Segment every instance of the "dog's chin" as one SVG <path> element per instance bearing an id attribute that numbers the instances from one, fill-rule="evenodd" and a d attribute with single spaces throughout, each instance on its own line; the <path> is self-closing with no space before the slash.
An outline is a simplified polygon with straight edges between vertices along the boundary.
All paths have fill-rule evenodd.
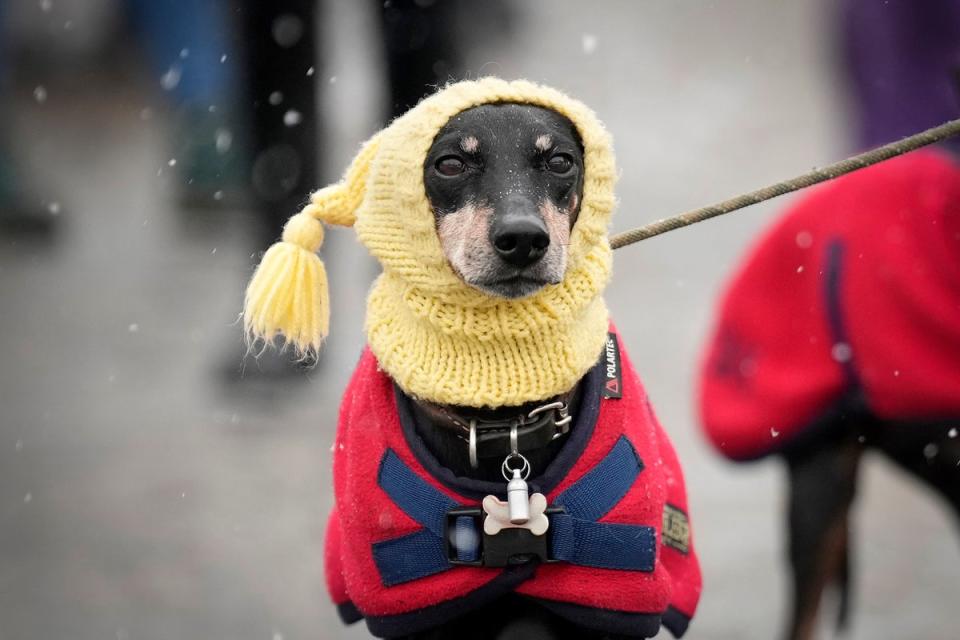
<path id="1" fill-rule="evenodd" d="M 487 294 L 506 299 L 518 299 L 532 296 L 548 285 L 556 283 L 543 279 L 520 274 L 497 279 L 467 282 L 471 286 Z"/>

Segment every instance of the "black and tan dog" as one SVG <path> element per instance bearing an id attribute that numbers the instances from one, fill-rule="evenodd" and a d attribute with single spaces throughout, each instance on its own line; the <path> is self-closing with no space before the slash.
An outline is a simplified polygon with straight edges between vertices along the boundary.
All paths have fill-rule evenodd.
<path id="1" fill-rule="evenodd" d="M 377 637 L 452 638 L 648 638 L 664 626 L 682 636 L 699 600 L 700 582 L 680 464 L 610 321 L 603 296 L 613 261 L 606 230 L 614 207 L 615 168 L 609 135 L 587 107 L 552 89 L 525 82 L 486 78 L 451 85 L 426 99 L 367 142 L 341 182 L 316 192 L 307 207 L 288 222 L 282 242 L 269 249 L 248 288 L 245 321 L 254 337 L 284 336 L 300 348 L 316 348 L 326 331 L 326 274 L 315 253 L 324 237 L 321 222 L 351 226 L 384 268 L 367 298 L 367 345 L 344 396 L 333 454 L 335 506 L 326 535 L 325 567 L 330 595 L 346 623 L 363 619 Z"/>

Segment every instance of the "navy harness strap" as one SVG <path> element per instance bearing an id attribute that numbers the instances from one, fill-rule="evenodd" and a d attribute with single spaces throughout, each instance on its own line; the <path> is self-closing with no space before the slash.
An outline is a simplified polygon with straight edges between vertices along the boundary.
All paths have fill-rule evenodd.
<path id="1" fill-rule="evenodd" d="M 383 541 L 373 544 L 373 557 L 385 586 L 392 586 L 436 574 L 453 567 L 447 559 L 442 538 L 434 535 L 428 528 L 409 535 Z"/>
<path id="2" fill-rule="evenodd" d="M 594 468 L 557 496 L 554 505 L 563 507 L 564 513 L 551 515 L 549 530 L 552 559 L 582 566 L 639 571 L 653 571 L 656 552 L 656 530 L 650 526 L 597 522 L 620 502 L 633 485 L 644 465 L 626 436 L 621 436 L 611 450 Z M 444 522 L 448 511 L 462 506 L 432 486 L 408 467 L 393 450 L 388 449 L 380 465 L 378 483 L 396 505 L 408 516 L 424 527 L 418 532 L 373 544 L 373 557 L 385 586 L 391 586 L 432 575 L 454 567 L 447 558 L 444 537 Z M 472 517 L 456 517 L 450 533 L 458 561 L 479 561 L 481 536 Z"/>
<path id="3" fill-rule="evenodd" d="M 552 516 L 549 531 L 553 558 L 584 566 L 645 571 L 653 571 L 656 547 L 656 532 L 654 527 L 597 522 L 619 503 L 633 485 L 638 475 L 643 469 L 643 465 L 632 444 L 622 435 L 608 454 L 590 471 L 555 498 L 554 505 L 564 507 L 565 513 Z"/>
<path id="4" fill-rule="evenodd" d="M 381 463 L 378 475 L 378 483 L 396 505 L 408 516 L 431 531 L 437 537 L 443 537 L 444 518 L 447 511 L 463 506 L 455 502 L 428 483 L 404 464 L 393 450 L 388 449 Z"/>
<path id="5" fill-rule="evenodd" d="M 438 573 L 452 567 L 447 558 L 443 538 L 444 517 L 447 511 L 461 506 L 430 485 L 407 466 L 393 450 L 388 449 L 381 463 L 378 475 L 378 483 L 400 510 L 425 528 L 415 533 L 373 544 L 373 557 L 385 586 L 392 586 Z"/>
<path id="6" fill-rule="evenodd" d="M 563 514 L 551 516 L 549 529 L 553 559 L 564 561 L 577 565 L 601 568 L 650 572 L 654 569 L 656 546 L 656 532 L 654 527 L 622 524 L 589 522 Z"/>
<path id="7" fill-rule="evenodd" d="M 632 445 L 625 436 L 621 436 L 607 455 L 591 470 L 555 498 L 554 505 L 563 507 L 568 514 L 580 520 L 597 521 L 609 512 L 626 494 L 643 468 L 642 464 Z"/>

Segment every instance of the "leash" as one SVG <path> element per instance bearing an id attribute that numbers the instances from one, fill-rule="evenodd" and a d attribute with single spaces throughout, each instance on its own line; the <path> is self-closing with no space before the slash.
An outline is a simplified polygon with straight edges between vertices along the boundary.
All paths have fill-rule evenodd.
<path id="1" fill-rule="evenodd" d="M 677 229 L 719 216 L 859 170 L 906 153 L 960 134 L 960 118 L 902 139 L 803 174 L 794 178 L 767 186 L 712 205 L 693 210 L 614 235 L 610 242 L 612 248 L 616 249 Z"/>

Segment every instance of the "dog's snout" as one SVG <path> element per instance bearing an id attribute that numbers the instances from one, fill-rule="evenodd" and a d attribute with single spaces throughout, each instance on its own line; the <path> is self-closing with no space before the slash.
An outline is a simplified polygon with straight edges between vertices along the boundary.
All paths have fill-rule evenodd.
<path id="1" fill-rule="evenodd" d="M 530 213 L 508 213 L 493 225 L 492 241 L 497 254 L 507 263 L 519 268 L 524 268 L 536 262 L 544 256 L 550 243 L 550 237 L 545 224 L 538 214 Z"/>

